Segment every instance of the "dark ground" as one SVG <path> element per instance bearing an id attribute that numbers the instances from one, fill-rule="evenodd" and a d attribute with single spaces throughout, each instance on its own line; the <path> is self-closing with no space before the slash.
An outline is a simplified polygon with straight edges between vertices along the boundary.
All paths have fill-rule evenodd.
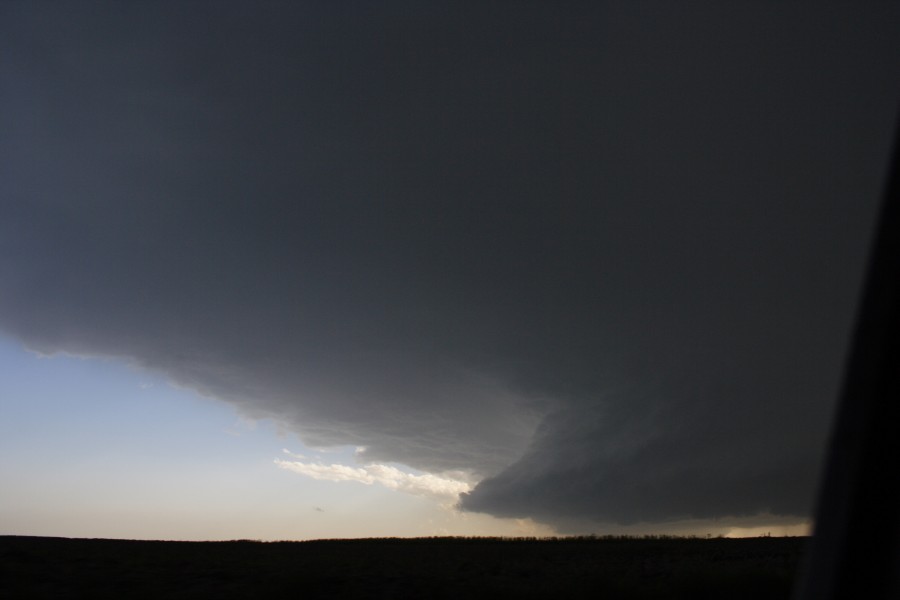
<path id="1" fill-rule="evenodd" d="M 554 540 L 475 538 L 329 540 L 302 542 L 180 542 L 101 540 L 0 536 L 0 598 L 278 598 L 287 595 L 294 598 L 575 598 L 612 599 L 616 598 L 765 599 L 789 598 L 792 581 L 809 538 L 696 539 L 692 538 L 583 538 Z"/>

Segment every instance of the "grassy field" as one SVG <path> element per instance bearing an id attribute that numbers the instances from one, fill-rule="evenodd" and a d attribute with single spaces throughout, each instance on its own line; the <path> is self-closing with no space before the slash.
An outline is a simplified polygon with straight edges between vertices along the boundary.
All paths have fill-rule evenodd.
<path id="1" fill-rule="evenodd" d="M 284 598 L 466 598 L 719 599 L 786 599 L 808 538 L 782 538 L 708 539 L 653 537 L 640 538 L 596 537 L 557 539 L 438 538 L 347 540 L 263 543 L 251 541 L 199 542 L 130 541 L 0 536 L 0 598 Z"/>

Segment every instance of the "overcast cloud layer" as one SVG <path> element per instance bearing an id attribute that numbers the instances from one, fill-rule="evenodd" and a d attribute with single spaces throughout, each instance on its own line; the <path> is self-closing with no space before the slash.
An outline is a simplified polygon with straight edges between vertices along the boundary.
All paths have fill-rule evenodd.
<path id="1" fill-rule="evenodd" d="M 364 445 L 364 460 L 403 463 L 433 474 L 462 469 L 484 480 L 462 499 L 462 508 L 503 516 L 531 517 L 560 527 L 758 514 L 808 516 L 876 208 L 898 99 L 898 6 L 656 3 L 475 3 L 458 6 L 430 3 L 62 4 L 5 2 L 0 11 L 0 328 L 38 350 L 121 356 L 295 430 L 308 445 Z"/>

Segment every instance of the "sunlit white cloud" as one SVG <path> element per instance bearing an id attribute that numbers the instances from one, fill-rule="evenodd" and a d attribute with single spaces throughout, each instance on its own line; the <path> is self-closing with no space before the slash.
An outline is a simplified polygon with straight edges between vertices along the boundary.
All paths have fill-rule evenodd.
<path id="1" fill-rule="evenodd" d="M 463 479 L 464 474 L 458 473 L 441 476 L 425 473 L 419 475 L 403 471 L 393 466 L 381 464 L 372 464 L 356 467 L 339 464 L 325 464 L 299 461 L 290 461 L 275 459 L 275 464 L 282 468 L 316 479 L 336 482 L 352 481 L 368 485 L 379 484 L 390 489 L 419 496 L 431 497 L 443 500 L 455 500 L 461 494 L 471 490 L 472 485 Z"/>

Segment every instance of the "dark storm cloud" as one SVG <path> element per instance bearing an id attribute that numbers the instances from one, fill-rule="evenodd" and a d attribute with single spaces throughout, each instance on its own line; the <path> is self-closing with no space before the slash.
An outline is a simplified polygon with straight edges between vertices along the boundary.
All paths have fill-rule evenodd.
<path id="1" fill-rule="evenodd" d="M 363 444 L 372 460 L 396 460 L 425 470 L 470 469 L 488 478 L 462 501 L 468 509 L 557 523 L 654 521 L 756 514 L 806 515 L 840 371 L 896 106 L 897 9 L 878 9 L 646 4 L 585 6 L 498 2 L 487 6 L 330 4 L 53 5 L 5 3 L 0 21 L 2 84 L 0 194 L 0 326 L 35 349 L 126 357 L 255 415 L 276 417 L 312 445 Z"/>

